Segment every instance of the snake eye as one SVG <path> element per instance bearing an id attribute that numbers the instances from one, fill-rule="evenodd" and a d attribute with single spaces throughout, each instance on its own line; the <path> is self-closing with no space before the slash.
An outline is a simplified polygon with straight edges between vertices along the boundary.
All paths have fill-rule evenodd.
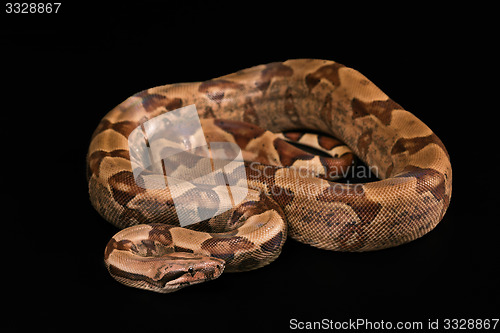
<path id="1" fill-rule="evenodd" d="M 188 269 L 188 273 L 192 275 L 193 275 L 194 271 L 193 267 L 189 267 Z"/>

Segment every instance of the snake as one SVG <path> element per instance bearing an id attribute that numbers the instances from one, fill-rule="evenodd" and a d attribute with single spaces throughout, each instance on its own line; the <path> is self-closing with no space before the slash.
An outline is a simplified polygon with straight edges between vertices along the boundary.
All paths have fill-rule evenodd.
<path id="1" fill-rule="evenodd" d="M 414 115 L 389 98 L 384 92 L 358 71 L 333 61 L 317 59 L 292 59 L 257 66 L 205 81 L 169 84 L 148 89 L 131 96 L 104 116 L 91 137 L 87 158 L 87 174 L 90 202 L 103 218 L 122 230 L 115 234 L 105 247 L 104 260 L 106 268 L 115 280 L 128 286 L 165 293 L 217 278 L 224 272 L 242 272 L 265 266 L 278 257 L 288 236 L 298 241 L 321 249 L 351 252 L 374 251 L 401 245 L 421 237 L 433 229 L 442 219 L 450 203 L 452 188 L 452 170 L 449 155 L 443 143 L 432 130 Z M 236 144 L 242 151 L 246 186 L 231 188 L 235 193 L 244 188 L 244 199 L 220 214 L 187 226 L 181 226 L 172 187 L 144 188 L 134 173 L 129 138 L 135 130 L 143 133 L 147 121 L 190 105 L 195 105 L 207 143 L 224 141 Z M 188 206 L 203 204 L 216 212 L 220 193 L 228 188 L 227 184 L 197 188 L 182 183 L 178 200 Z M 327 176 L 329 170 L 346 170 L 352 163 L 354 155 L 374 172 L 378 180 L 358 183 L 341 182 Z M 307 153 L 284 140 L 299 141 L 307 133 L 314 133 L 306 141 L 330 153 L 330 157 Z M 193 135 L 172 131 L 165 136 L 186 136 L 186 149 Z"/>

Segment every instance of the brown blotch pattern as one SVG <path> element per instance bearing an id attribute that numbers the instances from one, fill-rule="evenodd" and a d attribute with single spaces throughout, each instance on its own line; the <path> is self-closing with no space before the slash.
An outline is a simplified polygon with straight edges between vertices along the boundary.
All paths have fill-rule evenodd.
<path id="1" fill-rule="evenodd" d="M 328 126 L 332 126 L 333 125 L 332 120 L 333 119 L 331 116 L 334 111 L 333 108 L 332 98 L 331 94 L 326 94 L 324 102 L 319 112 L 321 118 Z"/>
<path id="2" fill-rule="evenodd" d="M 165 224 L 149 224 L 152 228 L 150 232 L 149 233 L 148 238 L 153 241 L 156 241 L 164 245 L 169 246 L 172 244 L 172 237 L 170 231 L 174 226 Z"/>
<path id="3" fill-rule="evenodd" d="M 280 248 L 282 243 L 284 240 L 283 234 L 284 233 L 280 232 L 267 241 L 261 244 L 260 247 L 262 251 L 271 252 L 273 252 Z"/>
<path id="4" fill-rule="evenodd" d="M 129 150 L 115 150 L 110 152 L 100 151 L 96 151 L 88 157 L 88 177 L 89 179 L 93 173 L 97 177 L 99 177 L 100 171 L 100 165 L 103 159 L 107 157 L 116 157 L 125 159 L 130 161 Z"/>
<path id="5" fill-rule="evenodd" d="M 427 168 L 422 168 L 415 166 L 407 166 L 402 173 L 396 176 L 396 178 L 401 177 L 415 177 L 417 180 L 417 187 L 416 189 L 417 193 L 423 193 L 429 191 L 436 199 L 440 201 L 447 198 L 446 193 L 446 188 L 445 179 L 444 175 L 437 171 L 433 169 Z"/>
<path id="6" fill-rule="evenodd" d="M 321 178 L 330 179 L 335 179 L 340 178 L 344 175 L 348 174 L 348 170 L 353 166 L 354 154 L 348 153 L 336 158 L 320 157 L 319 159 L 321 163 L 325 169 L 325 176 Z"/>
<path id="7" fill-rule="evenodd" d="M 266 131 L 256 126 L 251 124 L 246 124 L 238 121 L 228 120 L 215 119 L 214 124 L 228 133 L 232 134 L 237 144 L 243 149 L 246 147 L 249 141 L 262 135 Z"/>
<path id="8" fill-rule="evenodd" d="M 274 147 L 278 153 L 280 158 L 281 164 L 284 166 L 292 166 L 295 161 L 299 160 L 309 160 L 314 159 L 315 155 L 307 153 L 300 149 L 292 145 L 281 139 L 276 138 L 273 143 Z"/>
<path id="9" fill-rule="evenodd" d="M 290 120 L 295 123 L 298 123 L 300 120 L 300 116 L 295 105 L 294 99 L 292 91 L 294 91 L 290 88 L 288 88 L 285 94 L 285 99 L 284 110 L 289 119 Z"/>
<path id="10" fill-rule="evenodd" d="M 261 196 L 262 200 L 265 202 L 267 207 L 276 211 L 282 216 L 284 216 L 282 207 L 286 207 L 288 205 L 293 201 L 294 197 L 294 192 L 290 189 L 277 186 L 273 184 L 274 185 L 270 185 L 270 192 L 271 190 L 270 197 L 263 194 Z"/>
<path id="11" fill-rule="evenodd" d="M 225 94 L 225 90 L 232 89 L 243 89 L 244 87 L 237 83 L 230 81 L 222 79 L 216 79 L 214 80 L 206 81 L 199 85 L 198 90 L 206 95 L 210 100 L 214 101 L 219 104 L 220 104 Z"/>
<path id="12" fill-rule="evenodd" d="M 413 154 L 419 151 L 428 145 L 432 143 L 437 144 L 446 154 L 449 157 L 445 147 L 439 138 L 433 133 L 433 134 L 426 136 L 422 137 L 410 138 L 401 138 L 396 141 L 391 150 L 391 154 L 397 154 L 405 152 L 408 152 L 409 154 Z"/>
<path id="13" fill-rule="evenodd" d="M 204 110 L 202 118 L 215 118 L 215 114 L 211 106 L 206 106 Z"/>
<path id="14" fill-rule="evenodd" d="M 108 179 L 112 192 L 113 197 L 115 201 L 119 203 L 120 205 L 125 206 L 138 194 L 142 193 L 146 190 L 137 185 L 135 181 L 133 173 L 129 171 L 121 171 L 112 176 Z"/>
<path id="15" fill-rule="evenodd" d="M 260 79 L 255 82 L 256 87 L 264 93 L 266 92 L 271 82 L 272 78 L 277 76 L 280 77 L 288 77 L 293 75 L 293 69 L 279 62 L 274 62 L 276 63 L 271 63 L 266 65 L 264 70 L 262 70 Z"/>
<path id="16" fill-rule="evenodd" d="M 286 167 L 292 166 L 297 160 L 305 161 L 314 159 L 316 155 L 304 151 L 278 138 L 276 138 L 273 143 L 276 150 L 279 154 L 281 164 Z M 327 178 L 331 178 L 346 174 L 348 168 L 352 166 L 353 158 L 354 158 L 352 154 L 344 154 L 343 156 L 334 158 L 330 157 L 320 157 L 319 160 L 324 168 L 324 173 Z M 333 138 L 333 142 L 323 143 L 326 146 L 336 146 L 336 143 L 341 143 Z"/>
<path id="17" fill-rule="evenodd" d="M 158 248 L 157 247 L 154 241 L 149 239 L 145 239 L 140 241 L 139 247 L 142 251 L 142 254 L 146 256 L 158 256 L 159 254 Z"/>
<path id="18" fill-rule="evenodd" d="M 262 262 L 257 258 L 249 257 L 244 259 L 239 263 L 238 263 L 234 270 L 235 271 L 247 271 L 253 269 L 255 269 L 257 267 L 262 266 Z"/>
<path id="19" fill-rule="evenodd" d="M 273 208 L 272 205 L 273 203 L 271 199 L 265 195 L 261 193 L 260 196 L 260 200 L 256 201 L 249 201 L 242 204 L 236 209 L 240 214 L 246 218 L 256 215 L 260 214 Z"/>
<path id="20" fill-rule="evenodd" d="M 160 107 L 164 107 L 168 111 L 174 110 L 182 107 L 182 100 L 179 98 L 167 98 L 166 96 L 157 94 L 151 94 L 146 90 L 137 94 L 136 93 L 136 97 L 142 98 L 142 104 L 146 112 L 151 112 L 155 110 Z"/>
<path id="21" fill-rule="evenodd" d="M 130 250 L 137 252 L 137 249 L 135 245 L 132 241 L 128 240 L 123 240 L 117 241 L 113 238 L 111 238 L 111 239 L 108 243 L 105 249 L 105 253 L 104 260 L 108 259 L 109 256 L 112 251 L 116 249 L 117 250 L 129 251 Z"/>
<path id="22" fill-rule="evenodd" d="M 92 136 L 92 139 L 98 135 L 106 130 L 111 129 L 117 132 L 122 135 L 126 138 L 128 138 L 131 132 L 141 124 L 135 122 L 129 121 L 124 121 L 113 123 L 106 119 L 103 119 L 99 124 Z"/>
<path id="23" fill-rule="evenodd" d="M 357 145 L 359 154 L 363 157 L 367 156 L 369 145 L 371 144 L 372 140 L 372 136 L 373 130 L 369 129 L 362 133 L 358 140 L 358 144 Z"/>
<path id="24" fill-rule="evenodd" d="M 322 194 L 318 196 L 318 201 L 331 202 L 341 202 L 351 207 L 359 218 L 362 224 L 370 224 L 380 211 L 383 206 L 379 203 L 371 200 L 366 197 L 364 189 L 361 184 L 346 184 L 334 183 L 331 187 L 324 190 Z"/>
<path id="25" fill-rule="evenodd" d="M 301 137 L 306 133 L 302 132 L 297 132 L 289 131 L 291 132 L 287 132 L 283 133 L 284 137 L 292 141 L 299 141 Z"/>
<path id="26" fill-rule="evenodd" d="M 381 123 L 387 126 L 390 124 L 392 117 L 392 111 L 396 109 L 402 109 L 402 107 L 390 99 L 383 101 L 379 101 L 365 102 L 361 101 L 356 98 L 353 98 L 351 104 L 352 109 L 353 113 L 353 119 L 355 119 L 370 115 L 373 115 L 381 121 Z"/>
<path id="27" fill-rule="evenodd" d="M 139 211 L 134 209 L 129 208 L 125 206 L 124 206 L 122 211 L 119 216 L 118 219 L 122 223 L 129 225 L 144 224 L 149 223 L 149 219 Z"/>
<path id="28" fill-rule="evenodd" d="M 314 72 L 309 74 L 305 77 L 305 81 L 310 91 L 323 79 L 324 79 L 330 82 L 335 86 L 340 86 L 340 80 L 338 72 L 339 68 L 345 67 L 344 65 L 337 63 L 326 65 L 321 67 Z"/>
<path id="29" fill-rule="evenodd" d="M 259 125 L 259 117 L 254 107 L 253 103 L 249 97 L 247 97 L 244 105 L 243 106 L 243 111 L 244 109 L 243 116 L 243 121 L 249 123 L 257 125 Z"/>
<path id="30" fill-rule="evenodd" d="M 343 145 L 343 143 L 339 141 L 339 140 L 332 137 L 325 136 L 323 135 L 319 135 L 318 138 L 318 142 L 319 146 L 327 150 L 330 150 L 338 146 Z"/>
<path id="31" fill-rule="evenodd" d="M 225 237 L 211 238 L 204 241 L 201 245 L 201 249 L 208 251 L 214 257 L 225 260 L 227 262 L 231 262 L 236 252 L 241 251 L 253 249 L 255 245 L 252 242 L 245 238 L 240 236 L 234 236 L 230 237 Z"/>

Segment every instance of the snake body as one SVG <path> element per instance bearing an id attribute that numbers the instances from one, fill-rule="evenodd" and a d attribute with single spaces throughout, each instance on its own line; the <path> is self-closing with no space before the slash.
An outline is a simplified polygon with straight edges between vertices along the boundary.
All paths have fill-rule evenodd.
<path id="1" fill-rule="evenodd" d="M 123 284 L 160 292 L 171 292 L 186 286 L 216 278 L 224 271 L 244 271 L 264 266 L 277 258 L 288 235 L 299 241 L 319 248 L 340 251 L 370 251 L 396 246 L 419 238 L 434 228 L 442 218 L 449 206 L 452 189 L 452 171 L 449 156 L 441 140 L 421 121 L 392 100 L 360 72 L 332 61 L 309 59 L 297 59 L 257 66 L 204 82 L 171 84 L 145 90 L 125 100 L 104 117 L 92 136 L 87 158 L 89 191 L 91 203 L 104 218 L 122 230 L 109 241 L 105 251 L 105 263 L 112 276 Z M 235 142 L 249 156 L 260 163 L 251 165 L 245 162 L 249 189 L 244 201 L 230 210 L 213 218 L 185 228 L 180 227 L 169 189 L 145 189 L 137 185 L 131 165 L 128 138 L 132 131 L 155 116 L 195 103 L 207 140 Z M 378 175 L 379 181 L 361 184 L 338 183 L 322 176 L 319 169 L 334 165 L 344 167 L 351 162 L 350 152 L 343 150 L 339 160 L 307 157 L 270 132 L 281 132 L 299 129 L 324 133 L 340 139 Z M 187 189 L 183 195 L 187 204 L 195 198 L 211 204 L 215 187 L 202 192 Z M 308 168 L 304 173 L 304 161 L 309 161 Z M 254 124 L 246 128 L 241 122 Z"/>

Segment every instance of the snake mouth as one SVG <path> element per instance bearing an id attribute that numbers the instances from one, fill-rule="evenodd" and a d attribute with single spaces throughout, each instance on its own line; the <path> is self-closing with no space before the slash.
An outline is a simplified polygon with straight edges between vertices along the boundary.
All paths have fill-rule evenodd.
<path id="1" fill-rule="evenodd" d="M 208 260 L 204 260 L 199 263 L 195 263 L 181 269 L 172 270 L 165 273 L 162 280 L 165 284 L 165 289 L 179 289 L 188 286 L 212 280 L 218 278 L 222 273 L 225 267 L 223 260 L 215 258 L 209 258 Z"/>
<path id="2" fill-rule="evenodd" d="M 159 256 L 142 256 L 131 252 L 121 251 L 116 251 L 116 256 L 110 256 L 111 260 L 105 261 L 107 267 L 111 275 L 118 281 L 127 285 L 143 289 L 151 290 L 162 293 L 169 293 L 184 287 L 215 279 L 221 275 L 225 267 L 225 261 L 221 259 L 201 254 L 182 252 L 176 252 Z M 131 263 L 135 264 L 135 270 L 125 270 L 120 267 L 123 261 L 132 267 Z"/>

